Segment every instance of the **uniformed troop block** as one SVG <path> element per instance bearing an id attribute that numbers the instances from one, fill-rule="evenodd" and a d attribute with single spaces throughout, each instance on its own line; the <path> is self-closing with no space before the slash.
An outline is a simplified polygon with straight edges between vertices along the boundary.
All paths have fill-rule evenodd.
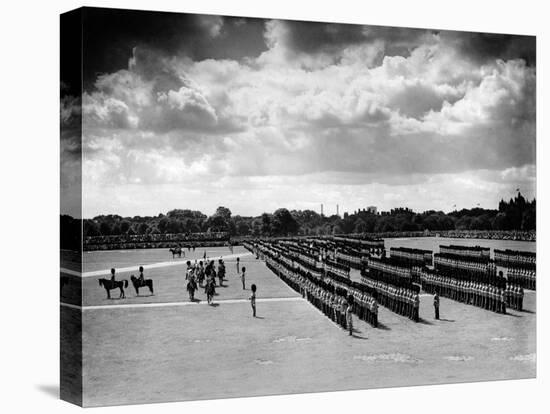
<path id="1" fill-rule="evenodd" d="M 510 250 L 508 249 L 504 250 L 494 249 L 494 259 L 497 265 L 510 268 L 526 269 L 535 271 L 536 267 L 536 253 L 531 252 Z"/>
<path id="2" fill-rule="evenodd" d="M 418 249 L 402 247 L 391 247 L 390 250 L 390 255 L 392 259 L 399 261 L 404 264 L 409 266 L 422 265 L 432 265 L 432 258 L 433 252 L 429 250 Z"/>
<path id="3" fill-rule="evenodd" d="M 489 262 L 490 258 L 490 248 L 477 246 L 443 245 L 439 245 L 440 253 L 444 255 L 455 256 L 465 259 L 473 259 L 479 261 L 485 262 Z"/>

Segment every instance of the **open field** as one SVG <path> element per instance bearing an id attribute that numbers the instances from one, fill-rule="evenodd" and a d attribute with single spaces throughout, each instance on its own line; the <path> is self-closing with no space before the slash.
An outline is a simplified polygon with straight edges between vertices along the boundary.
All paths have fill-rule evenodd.
<path id="1" fill-rule="evenodd" d="M 507 249 L 536 252 L 536 243 L 527 241 L 501 240 L 479 239 L 452 238 L 438 237 L 420 237 L 418 238 L 385 238 L 384 240 L 387 251 L 392 247 L 402 247 L 422 249 L 432 250 L 434 253 L 438 253 L 440 244 L 441 245 L 479 246 L 491 248 L 491 258 L 494 258 L 494 249 Z"/>
<path id="2" fill-rule="evenodd" d="M 434 321 L 431 296 L 421 295 L 420 322 L 416 324 L 381 307 L 379 312 L 380 328 L 375 329 L 361 321 L 355 320 L 356 333 L 351 337 L 283 283 L 258 260 L 239 247 L 233 252 L 240 255 L 242 264 L 247 267 L 247 288 L 252 282 L 258 285 L 258 319 L 252 318 L 248 298 L 250 290 L 243 291 L 236 273 L 235 258 L 227 259 L 227 287 L 217 289 L 216 306 L 206 306 L 203 290 L 197 292 L 201 303 L 189 304 L 184 287 L 184 264 L 158 267 L 145 270 L 145 275 L 155 280 L 155 296 L 136 297 L 131 285 L 127 290 L 127 300 L 107 300 L 104 290 L 98 286 L 96 276 L 83 277 L 83 373 L 84 405 L 88 406 L 308 392 L 473 381 L 531 378 L 536 375 L 535 350 L 536 292 L 526 291 L 524 312 L 510 311 L 506 316 L 441 298 L 441 320 Z M 168 261 L 166 251 L 131 251 L 140 261 L 134 265 Z M 111 268 L 112 263 L 94 260 L 84 263 L 85 272 Z M 127 252 L 104 252 L 111 255 L 117 264 L 124 265 Z M 212 256 L 230 255 L 228 249 L 213 249 Z M 120 273 L 117 278 L 128 278 L 128 273 Z M 202 257 L 203 250 L 195 252 Z"/>

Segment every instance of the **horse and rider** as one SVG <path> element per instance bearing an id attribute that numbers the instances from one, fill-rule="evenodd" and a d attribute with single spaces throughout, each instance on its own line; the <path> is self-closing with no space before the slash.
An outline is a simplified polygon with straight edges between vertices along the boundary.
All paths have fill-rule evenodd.
<path id="1" fill-rule="evenodd" d="M 125 298 L 125 294 L 124 289 L 128 287 L 128 282 L 126 279 L 117 281 L 115 275 L 115 270 L 113 267 L 111 270 L 111 279 L 105 279 L 103 278 L 99 279 L 99 286 L 103 287 L 106 291 L 107 295 L 107 299 L 111 299 L 110 291 L 118 288 L 120 291 L 119 299 Z"/>
<path id="2" fill-rule="evenodd" d="M 136 278 L 133 274 L 130 278 L 131 280 L 137 295 L 139 296 L 139 288 L 142 287 L 148 287 L 151 294 L 152 295 L 154 294 L 153 285 L 153 280 L 151 279 L 145 279 L 143 266 L 139 266 L 139 277 Z"/>
<path id="3" fill-rule="evenodd" d="M 180 258 L 182 257 L 182 253 L 185 258 L 185 253 L 181 246 L 175 246 L 171 248 L 170 247 L 169 251 L 173 256 L 174 259 L 176 255 Z"/>

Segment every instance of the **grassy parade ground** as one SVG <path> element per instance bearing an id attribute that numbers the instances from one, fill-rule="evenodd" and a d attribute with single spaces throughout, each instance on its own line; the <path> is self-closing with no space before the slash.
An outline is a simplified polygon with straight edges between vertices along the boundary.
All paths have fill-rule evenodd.
<path id="1" fill-rule="evenodd" d="M 84 253 L 82 334 L 84 406 L 249 396 L 477 381 L 529 378 L 536 376 L 536 300 L 534 291 L 526 291 L 523 312 L 509 310 L 506 316 L 441 297 L 441 320 L 435 321 L 431 295 L 421 294 L 420 322 L 416 323 L 379 306 L 380 327 L 376 328 L 356 319 L 354 325 L 354 335 L 350 336 L 284 283 L 259 260 L 240 246 L 232 252 L 225 248 L 206 248 L 206 255 L 213 260 L 223 256 L 228 270 L 224 287 L 217 287 L 213 305 L 207 305 L 203 289 L 196 293 L 197 302 L 191 304 L 185 290 L 185 260 L 202 259 L 205 248 L 185 253 L 187 257 L 173 259 L 165 249 Z M 142 289 L 137 297 L 131 284 L 125 289 L 126 299 L 107 299 L 105 290 L 98 285 L 98 278 L 107 277 L 111 266 L 118 268 L 117 279 L 128 279 L 143 264 L 146 278 L 154 279 L 154 296 Z M 257 318 L 253 318 L 249 300 L 251 283 L 258 285 Z M 236 270 L 236 257 L 247 270 L 245 291 Z M 71 312 L 62 312 L 62 317 L 70 318 Z"/>

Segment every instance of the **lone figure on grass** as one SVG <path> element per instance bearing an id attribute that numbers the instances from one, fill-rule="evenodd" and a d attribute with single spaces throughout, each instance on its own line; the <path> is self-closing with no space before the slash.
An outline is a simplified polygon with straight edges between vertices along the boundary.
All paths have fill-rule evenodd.
<path id="1" fill-rule="evenodd" d="M 438 293 L 437 294 L 437 290 L 434 294 L 433 304 L 434 306 L 435 315 L 435 319 L 438 320 L 440 319 L 439 314 L 439 309 L 440 301 Z"/>
<path id="2" fill-rule="evenodd" d="M 251 290 L 252 292 L 250 297 L 249 298 L 251 305 L 253 313 L 253 316 L 255 319 L 256 315 L 256 292 L 257 288 L 255 284 L 252 284 L 251 286 Z"/>
<path id="3" fill-rule="evenodd" d="M 349 336 L 353 336 L 353 324 L 352 311 L 353 297 L 348 297 L 347 305 L 345 310 L 346 324 L 349 332 Z"/>

